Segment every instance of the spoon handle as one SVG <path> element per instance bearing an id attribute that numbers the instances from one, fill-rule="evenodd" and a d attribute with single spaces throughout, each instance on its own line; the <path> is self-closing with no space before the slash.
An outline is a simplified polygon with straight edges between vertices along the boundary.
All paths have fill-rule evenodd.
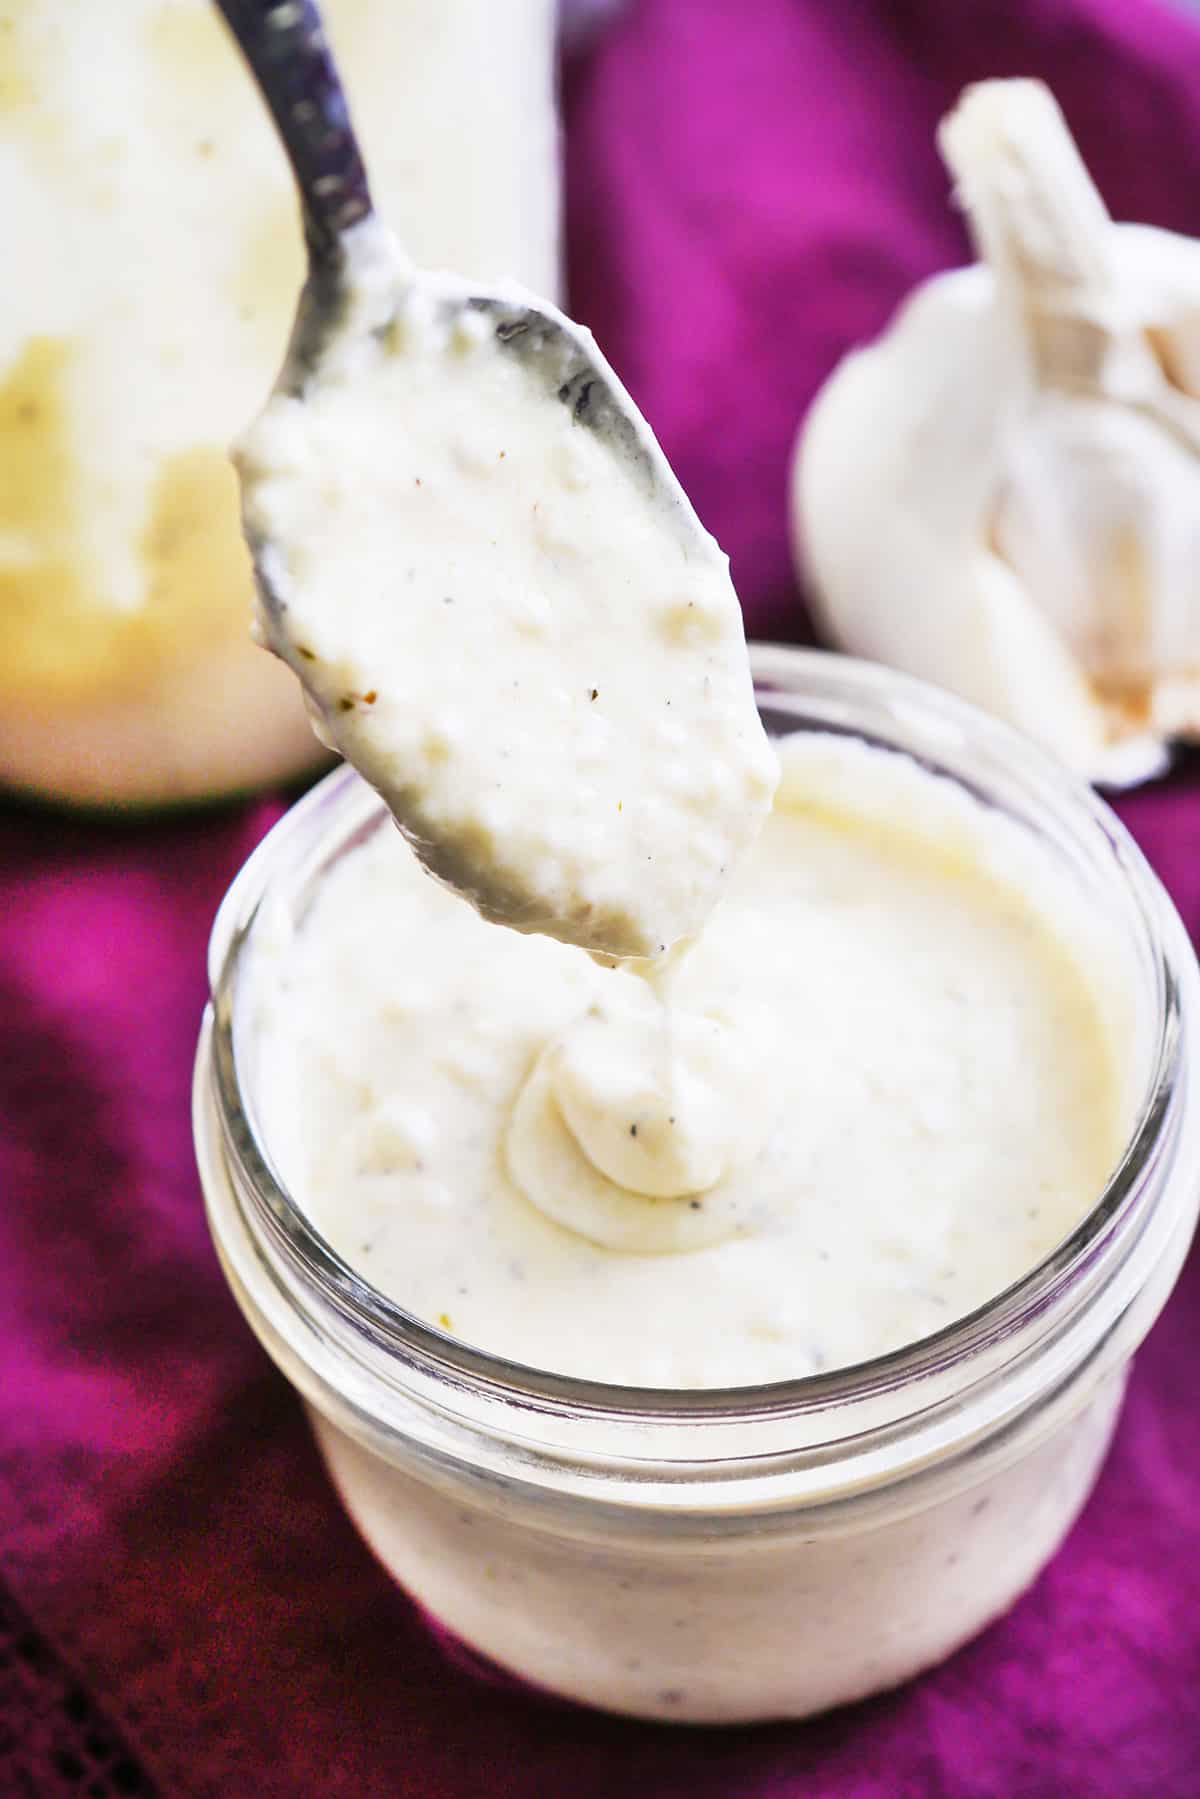
<path id="1" fill-rule="evenodd" d="M 341 235 L 373 213 L 365 168 L 334 59 L 315 0 L 217 0 L 218 6 L 247 61 L 281 137 L 301 195 L 310 257 L 315 262 L 336 262 Z"/>

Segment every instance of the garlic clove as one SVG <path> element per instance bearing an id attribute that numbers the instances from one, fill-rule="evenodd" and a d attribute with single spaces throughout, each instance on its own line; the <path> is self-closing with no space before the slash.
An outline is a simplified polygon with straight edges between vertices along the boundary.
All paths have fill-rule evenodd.
<path id="1" fill-rule="evenodd" d="M 826 636 L 844 648 L 949 684 L 972 683 L 979 624 L 952 599 L 956 569 L 971 546 L 971 521 L 988 497 L 992 473 L 973 448 L 989 436 L 997 371 L 984 366 L 994 354 L 987 332 L 989 301 L 982 271 L 970 270 L 931 282 L 915 290 L 884 340 L 845 359 L 818 395 L 799 440 L 792 470 L 794 547 L 808 580 L 816 622 Z"/>
<path id="2" fill-rule="evenodd" d="M 1001 558 L 987 551 L 981 553 L 973 571 L 975 600 L 986 618 L 988 656 L 992 679 L 991 695 L 980 703 L 1053 751 L 1062 761 L 1106 785 L 1122 788 L 1155 777 L 1169 765 L 1170 755 L 1159 735 L 1149 728 L 1114 734 L 1091 686 L 1061 638 L 1018 577 Z"/>
<path id="3" fill-rule="evenodd" d="M 1117 234 L 1050 93 L 1037 82 L 986 83 L 970 91 L 940 130 L 940 145 L 969 211 L 973 235 L 995 274 L 998 322 L 1012 337 L 1025 396 L 1009 425 L 991 523 L 992 542 L 1069 644 L 1106 705 L 1146 716 L 1153 681 L 1200 658 L 1200 403 L 1171 382 L 1152 336 L 1154 313 L 1142 284 L 1123 281 Z M 1172 338 L 1159 315 L 1159 341 Z"/>
<path id="4" fill-rule="evenodd" d="M 1003 358 L 993 333 L 990 279 L 980 268 L 933 279 L 917 289 L 883 342 L 847 357 L 818 397 L 798 444 L 792 476 L 796 556 L 803 566 L 819 628 L 833 644 L 948 688 L 1021 726 L 1074 767 L 1091 767 L 1104 752 L 1105 728 L 1084 676 L 1012 574 L 973 530 L 995 483 L 995 463 L 987 451 L 1004 376 Z M 863 430 L 871 419 L 888 422 L 888 429 Z"/>

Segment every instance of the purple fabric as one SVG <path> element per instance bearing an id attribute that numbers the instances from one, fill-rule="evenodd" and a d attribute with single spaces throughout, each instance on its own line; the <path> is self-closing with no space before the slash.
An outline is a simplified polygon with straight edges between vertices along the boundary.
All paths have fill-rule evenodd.
<path id="1" fill-rule="evenodd" d="M 806 1725 L 723 1732 L 633 1725 L 517 1693 L 446 1649 L 361 1547 L 326 1483 L 296 1402 L 242 1325 L 207 1240 L 191 1153 L 187 1103 L 208 925 L 225 883 L 283 804 L 271 801 L 133 825 L 55 820 L 8 806 L 0 820 L 0 1794 L 66 1794 L 527 1796 L 783 1799 L 917 1799 L 921 1795 L 1193 1799 L 1200 1791 L 1200 1450 L 1193 1395 L 1200 1354 L 1200 1261 L 1195 1256 L 1138 1362 L 1118 1440 L 1094 1501 L 1058 1560 L 1010 1616 L 940 1670 L 893 1695 Z M 752 631 L 804 635 L 785 539 L 785 465 L 797 418 L 840 351 L 878 327 L 910 281 L 964 253 L 932 146 L 933 124 L 963 82 L 988 73 L 1038 72 L 1052 80 L 1115 212 L 1200 232 L 1200 26 L 1179 9 L 1133 0 L 641 0 L 569 77 L 567 104 L 574 298 L 645 407 L 706 520 L 729 548 Z M 1121 806 L 1195 932 L 1200 932 L 1200 791 L 1186 774 Z"/>

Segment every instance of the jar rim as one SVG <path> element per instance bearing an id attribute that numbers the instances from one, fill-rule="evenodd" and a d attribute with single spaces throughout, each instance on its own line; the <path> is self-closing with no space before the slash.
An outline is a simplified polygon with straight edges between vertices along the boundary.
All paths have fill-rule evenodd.
<path id="1" fill-rule="evenodd" d="M 1157 981 L 1157 1031 L 1149 1050 L 1149 1069 L 1124 1149 L 1099 1196 L 1072 1231 L 1030 1270 L 972 1311 L 911 1344 L 835 1370 L 759 1384 L 682 1389 L 615 1384 L 528 1366 L 460 1341 L 403 1308 L 354 1272 L 311 1224 L 276 1172 L 245 1105 L 234 1043 L 234 997 L 240 960 L 271 878 L 272 855 L 323 811 L 335 814 L 344 832 L 346 799 L 357 795 L 359 828 L 382 812 L 382 803 L 348 767 L 331 773 L 279 821 L 234 880 L 214 926 L 211 960 L 213 1084 L 223 1136 L 245 1178 L 272 1240 L 297 1273 L 354 1329 L 401 1363 L 491 1398 L 507 1398 L 551 1412 L 611 1421 L 697 1424 L 706 1419 L 783 1419 L 857 1404 L 942 1373 L 1028 1331 L 1096 1263 L 1144 1194 L 1179 1083 L 1182 1048 L 1183 977 L 1196 974 L 1185 932 L 1160 883 L 1124 826 L 1091 789 L 1031 740 L 954 696 L 881 666 L 826 652 L 752 643 L 751 664 L 762 706 L 799 701 L 822 714 L 821 726 L 912 756 L 916 753 L 879 734 L 882 723 L 936 725 L 948 752 L 969 741 L 973 759 L 982 751 L 1028 790 L 1036 790 L 1073 818 L 1128 886 Z M 995 804 L 986 787 L 951 775 L 986 803 Z M 948 773 L 948 762 L 929 760 L 933 772 Z M 874 714 L 875 736 L 863 711 Z"/>

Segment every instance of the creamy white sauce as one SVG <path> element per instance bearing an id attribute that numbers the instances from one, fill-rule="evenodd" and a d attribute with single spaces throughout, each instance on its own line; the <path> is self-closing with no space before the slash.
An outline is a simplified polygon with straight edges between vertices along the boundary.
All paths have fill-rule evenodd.
<path id="1" fill-rule="evenodd" d="M 380 226 L 370 221 L 347 236 L 346 304 L 315 359 L 300 357 L 237 453 L 247 527 L 267 595 L 259 620 L 264 639 L 301 677 L 319 729 L 381 792 L 424 862 L 493 920 L 619 957 L 653 957 L 703 923 L 768 810 L 776 771 L 753 701 L 741 616 L 724 555 L 697 521 L 643 424 L 622 442 L 581 422 L 544 373 L 498 340 L 491 315 L 468 304 L 469 288 L 407 268 Z"/>
<path id="2" fill-rule="evenodd" d="M 546 939 L 496 930 L 430 880 L 386 823 L 330 870 L 300 924 L 269 911 L 255 925 L 247 1046 L 259 1129 L 280 1174 L 319 1232 L 380 1291 L 455 1336 L 517 1361 L 600 1380 L 679 1387 L 758 1383 L 851 1364 L 918 1339 L 971 1310 L 1031 1268 L 1092 1206 L 1120 1148 L 1127 1107 L 1112 1043 L 1117 1014 L 1074 957 L 1075 920 L 1048 863 L 1021 831 L 907 760 L 836 738 L 791 738 L 774 812 L 701 938 L 661 976 L 667 1006 L 638 976 Z"/>

